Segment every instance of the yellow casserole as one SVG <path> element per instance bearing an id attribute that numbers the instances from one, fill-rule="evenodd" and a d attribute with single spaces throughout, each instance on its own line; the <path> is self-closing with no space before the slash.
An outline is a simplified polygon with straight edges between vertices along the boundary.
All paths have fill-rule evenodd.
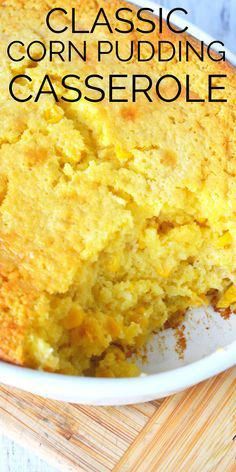
<path id="1" fill-rule="evenodd" d="M 135 61 L 113 64 L 108 56 L 99 64 L 92 59 L 100 33 L 94 34 L 90 40 L 90 58 L 85 64 L 46 60 L 36 64 L 28 59 L 17 63 L 7 60 L 5 52 L 8 43 L 15 38 L 25 42 L 39 38 L 46 42 L 59 38 L 45 26 L 45 14 L 59 2 L 51 1 L 4 0 L 0 2 L 1 46 L 0 119 L 0 355 L 2 359 L 18 364 L 67 374 L 105 376 L 138 376 L 138 370 L 130 356 L 144 347 L 153 332 L 162 328 L 166 321 L 193 307 L 211 304 L 211 293 L 217 293 L 219 309 L 236 304 L 236 202 L 235 113 L 236 82 L 235 71 L 229 64 L 208 59 L 201 63 L 193 56 L 191 61 L 161 63 L 154 61 L 139 64 Z M 29 74 L 33 80 L 33 84 L 19 82 L 16 86 L 24 93 L 47 73 L 51 75 L 60 92 L 60 78 L 78 69 L 81 76 L 98 73 L 105 76 L 112 70 L 120 74 L 141 73 L 156 77 L 168 72 L 184 79 L 187 73 L 193 77 L 192 90 L 194 98 L 206 95 L 205 78 L 208 74 L 227 74 L 226 91 L 227 103 L 187 103 L 184 97 L 170 104 L 156 99 L 151 104 L 143 97 L 135 103 L 90 103 L 83 99 L 76 103 L 62 101 L 58 103 L 46 96 L 38 102 L 19 103 L 10 99 L 6 85 L 15 74 Z M 84 22 L 96 13 L 97 1 L 62 2 L 64 7 L 75 5 Z M 99 4 L 112 13 L 122 2 L 102 0 Z M 166 29 L 162 37 L 176 43 L 180 38 Z M 69 29 L 63 35 L 63 41 L 76 41 Z M 117 33 L 112 40 L 120 39 L 125 49 L 127 39 Z M 158 30 L 150 36 L 153 42 L 158 41 Z M 136 39 L 136 32 L 128 34 L 129 39 Z"/>

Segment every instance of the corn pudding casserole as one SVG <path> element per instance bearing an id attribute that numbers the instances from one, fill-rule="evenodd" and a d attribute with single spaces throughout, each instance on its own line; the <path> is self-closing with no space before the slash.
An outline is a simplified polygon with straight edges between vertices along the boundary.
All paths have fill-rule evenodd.
<path id="1" fill-rule="evenodd" d="M 98 40 L 119 41 L 124 55 L 130 41 L 136 42 L 140 36 L 136 30 L 122 36 L 117 32 L 112 35 L 99 29 L 89 36 L 82 32 L 76 39 L 69 26 L 60 36 L 64 42 L 90 42 L 87 61 L 63 61 L 59 55 L 36 62 L 25 54 L 27 44 L 39 38 L 47 45 L 60 38 L 46 27 L 45 18 L 49 8 L 61 7 L 60 2 L 49 0 L 0 0 L 1 53 L 0 110 L 0 284 L 0 356 L 3 360 L 25 366 L 66 374 L 119 377 L 139 375 L 139 371 L 131 354 L 138 352 L 144 347 L 152 334 L 163 327 L 167 321 L 177 318 L 191 307 L 208 306 L 214 300 L 217 309 L 234 308 L 236 301 L 236 196 L 235 111 L 236 83 L 235 70 L 228 62 L 206 59 L 201 63 L 193 53 L 190 60 L 163 62 L 156 61 L 138 62 L 132 57 L 128 62 L 116 61 L 107 53 L 99 63 L 94 59 Z M 197 101 L 186 103 L 184 88 L 178 100 L 168 103 L 153 97 L 152 104 L 143 93 L 135 103 L 118 102 L 110 103 L 106 97 L 100 104 L 82 100 L 69 102 L 71 90 L 67 90 L 67 100 L 57 101 L 49 94 L 37 101 L 18 102 L 11 99 L 6 84 L 16 75 L 25 74 L 31 77 L 31 82 L 19 79 L 13 90 L 22 96 L 35 95 L 45 74 L 51 77 L 59 95 L 63 95 L 61 77 L 75 72 L 82 76 L 92 74 L 147 74 L 154 79 L 164 74 L 176 75 L 183 83 L 187 74 L 191 75 L 191 95 Z M 63 1 L 64 10 L 75 6 L 83 28 L 95 16 L 99 3 L 110 16 L 113 28 L 117 20 L 111 12 L 125 3 L 118 1 Z M 227 97 L 227 101 L 209 103 L 206 99 L 206 76 L 226 74 L 225 90 L 218 89 L 217 96 Z M 5 56 L 8 42 L 21 39 L 22 44 L 15 44 L 14 54 L 24 58 L 15 63 Z M 165 26 L 161 36 L 176 45 L 181 37 L 173 33 Z M 65 15 L 58 11 L 54 18 L 54 25 L 65 25 Z M 161 32 L 155 31 L 142 37 L 157 42 Z M 168 91 L 174 84 L 167 81 L 163 87 Z M 184 33 L 180 39 L 186 40 L 190 37 Z M 197 49 L 199 43 L 192 39 Z"/>

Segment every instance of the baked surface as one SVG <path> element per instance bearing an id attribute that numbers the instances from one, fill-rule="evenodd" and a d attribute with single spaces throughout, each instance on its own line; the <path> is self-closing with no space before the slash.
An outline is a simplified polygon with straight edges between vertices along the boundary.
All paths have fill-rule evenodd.
<path id="1" fill-rule="evenodd" d="M 187 63 L 116 63 L 115 73 L 143 73 L 155 77 L 167 72 L 183 78 L 186 73 L 193 76 L 192 91 L 197 98 L 206 95 L 205 78 L 207 74 L 227 74 L 226 103 L 185 103 L 185 97 L 171 104 L 156 100 L 151 104 L 143 99 L 134 104 L 115 103 L 92 104 L 84 101 L 72 104 L 61 102 L 57 104 L 47 96 L 38 103 L 18 103 L 9 98 L 6 83 L 17 73 L 28 73 L 37 84 L 45 73 L 51 74 L 56 84 L 64 74 L 74 73 L 77 66 L 81 75 L 95 72 L 105 75 L 113 69 L 109 56 L 99 65 L 93 62 L 93 45 L 98 39 L 99 32 L 90 41 L 90 61 L 78 65 L 45 60 L 34 67 L 30 60 L 13 64 L 6 60 L 6 45 L 15 38 L 27 43 L 40 37 L 43 41 L 58 40 L 58 36 L 49 32 L 44 24 L 45 14 L 52 6 L 61 6 L 58 1 L 0 1 L 1 47 L 0 118 L 0 269 L 0 356 L 4 360 L 37 368 L 71 374 L 86 374 L 102 376 L 126 376 L 139 374 L 135 364 L 126 360 L 131 353 L 144 346 L 152 332 L 162 328 L 166 321 L 193 307 L 210 304 L 210 294 L 217 291 L 220 309 L 236 303 L 236 203 L 235 112 L 236 81 L 235 71 L 229 64 L 207 60 L 203 64 L 195 59 Z M 95 1 L 63 2 L 64 9 L 75 5 L 85 24 L 98 7 Z M 98 4 L 111 14 L 122 2 L 101 0 Z M 136 33 L 123 36 L 115 35 L 126 49 L 129 39 L 137 40 Z M 69 31 L 63 35 L 63 40 L 80 41 L 89 37 L 76 39 Z M 174 43 L 180 39 L 166 30 L 162 35 Z M 157 31 L 150 39 L 154 42 L 159 39 Z"/>

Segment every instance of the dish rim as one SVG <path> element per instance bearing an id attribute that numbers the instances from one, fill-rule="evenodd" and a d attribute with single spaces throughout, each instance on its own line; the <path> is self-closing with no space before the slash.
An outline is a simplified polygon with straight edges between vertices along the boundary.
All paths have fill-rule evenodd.
<path id="1" fill-rule="evenodd" d="M 67 375 L 36 370 L 24 367 L 13 365 L 0 361 L 0 378 L 2 383 L 6 385 L 19 388 L 22 390 L 48 398 L 74 403 L 107 405 L 130 404 L 135 402 L 146 401 L 150 399 L 165 397 L 183 390 L 210 378 L 232 367 L 236 364 L 236 341 L 223 348 L 220 348 L 211 354 L 206 356 L 199 360 L 180 367 L 156 374 L 152 374 L 131 378 L 98 378 Z"/>

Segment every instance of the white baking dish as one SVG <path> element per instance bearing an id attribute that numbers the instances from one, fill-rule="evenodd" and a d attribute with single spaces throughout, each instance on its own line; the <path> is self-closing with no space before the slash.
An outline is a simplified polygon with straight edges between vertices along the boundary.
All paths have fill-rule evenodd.
<path id="1" fill-rule="evenodd" d="M 144 373 L 141 377 L 132 379 L 108 379 L 73 377 L 37 371 L 0 362 L 0 382 L 49 398 L 77 403 L 95 405 L 118 405 L 148 401 L 170 395 L 198 383 L 231 367 L 236 364 L 236 316 L 232 315 L 228 320 L 224 319 L 212 310 L 203 308 L 195 310 L 187 316 L 185 323 L 186 328 L 187 348 L 184 354 L 184 358 L 180 359 L 175 350 L 176 342 L 173 331 L 169 330 L 159 334 L 153 339 L 148 360 L 141 368 Z M 192 25 L 188 23 L 190 34 L 207 43 L 214 41 L 211 37 Z M 156 11 L 161 7 L 155 3 L 150 1 L 142 0 L 142 7 L 149 7 Z M 186 21 L 175 16 L 174 23 L 178 26 L 186 25 Z M 227 50 L 227 59 L 236 65 L 236 57 Z"/>

